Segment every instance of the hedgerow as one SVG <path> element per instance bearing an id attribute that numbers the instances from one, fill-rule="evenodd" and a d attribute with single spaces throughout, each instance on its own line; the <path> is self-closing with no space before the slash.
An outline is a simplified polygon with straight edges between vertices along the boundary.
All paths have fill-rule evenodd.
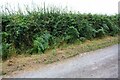
<path id="1" fill-rule="evenodd" d="M 120 30 L 120 26 L 118 24 L 119 22 L 117 13 L 116 15 L 106 15 L 88 14 L 84 14 L 68 12 L 57 10 L 58 9 L 52 10 L 44 10 L 40 9 L 35 11 L 31 11 L 27 10 L 26 12 L 28 12 L 25 14 L 20 12 L 14 13 L 10 13 L 8 14 L 2 13 L 2 39 L 3 47 L 2 45 L 3 55 L 3 59 L 5 59 L 9 57 L 8 55 L 11 54 L 9 49 L 13 48 L 15 53 L 18 54 L 26 53 L 30 54 L 37 53 L 44 53 L 46 49 L 48 49 L 57 45 L 63 42 L 69 43 L 73 43 L 77 40 L 79 40 L 84 41 L 84 40 L 97 38 L 109 35 L 113 36 L 118 34 Z"/>

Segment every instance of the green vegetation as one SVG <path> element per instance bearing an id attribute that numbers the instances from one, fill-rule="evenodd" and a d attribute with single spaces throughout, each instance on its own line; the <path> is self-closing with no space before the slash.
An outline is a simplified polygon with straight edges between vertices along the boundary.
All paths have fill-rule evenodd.
<path id="1" fill-rule="evenodd" d="M 3 50 L 2 59 L 4 60 L 12 56 L 12 55 L 23 54 L 33 54 L 38 53 L 42 54 L 43 53 L 48 49 L 57 47 L 62 44 L 65 43 L 73 43 L 77 41 L 79 41 L 83 42 L 86 40 L 90 40 L 96 38 L 100 38 L 106 36 L 114 36 L 118 34 L 120 30 L 120 26 L 118 24 L 119 22 L 117 13 L 116 15 L 107 16 L 109 15 L 86 14 L 74 13 L 70 12 L 66 12 L 62 10 L 58 9 L 47 9 L 49 8 L 39 9 L 38 7 L 38 10 L 30 11 L 31 10 L 26 10 L 27 14 L 23 13 L 19 10 L 19 12 L 5 13 L 4 11 L 2 14 L 2 52 Z"/>
<path id="2" fill-rule="evenodd" d="M 76 42 L 73 44 L 64 44 L 58 48 L 56 48 L 48 50 L 45 51 L 45 54 L 40 54 L 42 55 L 37 54 L 33 55 L 29 55 L 25 56 L 23 53 L 23 55 L 19 55 L 11 58 L 3 62 L 2 66 L 4 66 L 2 70 L 3 70 L 2 73 L 4 75 L 10 75 L 15 72 L 18 71 L 28 71 L 36 69 L 36 66 L 38 70 L 39 69 L 43 66 L 40 65 L 44 65 L 59 61 L 61 61 L 68 58 L 73 57 L 77 55 L 79 55 L 84 56 L 86 52 L 92 51 L 103 48 L 113 45 L 118 43 L 118 36 L 107 36 L 102 38 L 99 39 L 99 38 L 91 40 L 87 40 L 83 43 L 79 42 L 81 41 Z M 88 52 L 87 54 L 89 54 Z"/>

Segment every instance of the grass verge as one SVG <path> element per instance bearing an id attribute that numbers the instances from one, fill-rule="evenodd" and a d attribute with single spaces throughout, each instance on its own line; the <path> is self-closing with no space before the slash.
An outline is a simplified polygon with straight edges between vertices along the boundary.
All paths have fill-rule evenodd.
<path id="1" fill-rule="evenodd" d="M 88 40 L 83 43 L 79 42 L 77 42 L 74 44 L 65 44 L 61 46 L 58 48 L 46 51 L 45 54 L 37 55 L 28 55 L 30 56 L 21 55 L 14 57 L 13 57 L 10 59 L 4 62 L 3 63 L 3 73 L 1 74 L 5 75 L 8 75 L 16 73 L 20 71 L 27 70 L 32 70 L 39 67 L 41 65 L 43 65 L 51 63 L 58 61 L 60 61 L 67 58 L 72 57 L 76 55 L 81 54 L 85 52 L 91 51 L 99 49 L 113 45 L 118 43 L 118 36 L 113 37 L 109 36 L 106 36 L 106 37 L 99 39 Z"/>

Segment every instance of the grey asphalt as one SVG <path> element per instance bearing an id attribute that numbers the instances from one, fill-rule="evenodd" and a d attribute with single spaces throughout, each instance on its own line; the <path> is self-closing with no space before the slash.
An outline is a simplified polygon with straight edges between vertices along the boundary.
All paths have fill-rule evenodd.
<path id="1" fill-rule="evenodd" d="M 118 78 L 118 45 L 112 45 L 114 46 L 107 47 L 103 49 L 100 49 L 95 51 L 87 52 L 82 55 L 81 54 L 76 56 L 72 58 L 67 59 L 59 62 L 54 62 L 56 63 L 49 64 L 38 70 L 34 71 L 25 72 L 21 74 L 18 74 L 11 77 L 18 78 Z"/>

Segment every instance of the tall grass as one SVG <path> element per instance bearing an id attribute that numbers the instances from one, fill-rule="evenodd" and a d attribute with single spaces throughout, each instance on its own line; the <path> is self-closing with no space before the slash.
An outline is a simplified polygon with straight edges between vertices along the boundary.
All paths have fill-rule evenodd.
<path id="1" fill-rule="evenodd" d="M 118 24 L 119 22 L 117 13 L 116 15 L 112 15 L 110 16 L 106 15 L 88 14 L 84 14 L 68 12 L 55 7 L 47 8 L 44 5 L 44 8 L 40 8 L 38 7 L 31 11 L 28 7 L 26 7 L 26 11 L 24 12 L 19 8 L 20 9 L 16 12 L 10 12 L 10 10 L 6 8 L 5 11 L 2 12 L 2 40 L 3 46 L 2 44 L 3 53 L 2 58 L 5 59 L 9 58 L 11 55 L 16 54 L 23 54 L 21 53 L 27 54 L 40 53 L 44 53 L 45 50 L 55 46 L 64 42 L 69 43 L 73 43 L 77 40 L 79 40 L 83 41 L 88 39 L 92 39 L 106 36 L 108 35 L 113 36 L 118 34 L 120 30 L 120 26 Z"/>

